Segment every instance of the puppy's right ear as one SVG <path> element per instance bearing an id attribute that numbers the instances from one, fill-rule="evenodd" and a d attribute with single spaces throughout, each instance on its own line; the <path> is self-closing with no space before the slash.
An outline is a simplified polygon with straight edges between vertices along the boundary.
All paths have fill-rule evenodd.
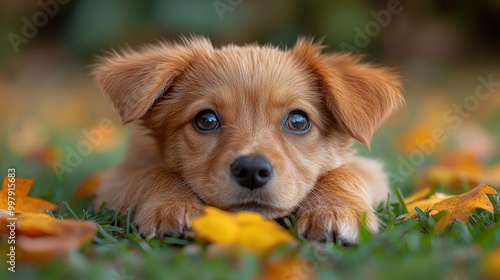
<path id="1" fill-rule="evenodd" d="M 211 43 L 208 39 L 201 37 L 193 37 L 188 39 L 184 38 L 181 44 L 170 45 L 165 43 L 155 46 L 146 47 L 139 51 L 130 50 L 120 53 L 114 53 L 110 56 L 102 58 L 93 68 L 92 73 L 102 91 L 108 96 L 119 113 L 123 123 L 129 123 L 142 117 L 165 92 L 171 85 L 175 78 L 181 74 L 185 69 L 197 61 L 209 55 L 213 48 Z"/>

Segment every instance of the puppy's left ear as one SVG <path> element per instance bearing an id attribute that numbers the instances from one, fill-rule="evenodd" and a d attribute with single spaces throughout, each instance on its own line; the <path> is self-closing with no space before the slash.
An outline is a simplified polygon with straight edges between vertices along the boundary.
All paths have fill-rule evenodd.
<path id="1" fill-rule="evenodd" d="M 347 54 L 321 54 L 323 47 L 307 39 L 300 39 L 292 51 L 312 72 L 317 79 L 318 85 L 324 95 L 325 105 L 342 129 L 359 142 L 369 146 L 374 133 L 393 110 L 403 103 L 402 88 L 397 75 L 386 69 L 361 62 L 362 56 Z"/>
<path id="2" fill-rule="evenodd" d="M 182 43 L 172 44 L 167 43 L 146 47 L 139 51 L 128 50 L 121 53 L 114 53 L 110 56 L 102 58 L 93 68 L 93 74 L 100 88 L 111 101 L 119 113 L 123 123 L 128 123 L 143 117 L 159 98 L 164 94 L 178 76 L 194 63 L 208 56 L 213 48 L 210 41 L 202 37 L 182 38 Z"/>

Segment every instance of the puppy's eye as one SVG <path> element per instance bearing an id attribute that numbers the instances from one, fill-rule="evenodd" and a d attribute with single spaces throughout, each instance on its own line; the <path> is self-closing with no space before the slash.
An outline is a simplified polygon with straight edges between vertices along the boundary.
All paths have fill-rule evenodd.
<path id="1" fill-rule="evenodd" d="M 305 113 L 297 111 L 294 111 L 289 114 L 286 121 L 286 127 L 289 131 L 297 133 L 304 133 L 308 131 L 311 126 L 310 122 L 307 117 Z"/>
<path id="2" fill-rule="evenodd" d="M 215 113 L 211 110 L 204 110 L 197 114 L 195 118 L 193 123 L 194 123 L 195 128 L 202 132 L 208 132 L 218 128 L 220 126 L 220 122 Z"/>

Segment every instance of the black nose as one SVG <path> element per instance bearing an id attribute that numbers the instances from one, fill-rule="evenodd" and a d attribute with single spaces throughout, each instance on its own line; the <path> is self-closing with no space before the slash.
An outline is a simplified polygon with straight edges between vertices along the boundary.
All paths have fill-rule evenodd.
<path id="1" fill-rule="evenodd" d="M 253 189 L 259 188 L 263 186 L 272 179 L 273 168 L 271 164 L 265 157 L 261 156 L 241 156 L 232 163 L 230 167 L 230 172 L 233 178 L 237 181 L 240 186 L 254 190 Z"/>

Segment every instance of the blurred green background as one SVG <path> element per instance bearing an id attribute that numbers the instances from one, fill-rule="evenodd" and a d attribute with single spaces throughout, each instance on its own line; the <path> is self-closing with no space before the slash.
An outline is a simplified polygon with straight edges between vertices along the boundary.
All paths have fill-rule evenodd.
<path id="1" fill-rule="evenodd" d="M 77 185 L 89 175 L 110 167 L 120 159 L 126 144 L 127 130 L 122 127 L 109 102 L 102 97 L 89 75 L 89 67 L 97 56 L 108 50 L 166 40 L 177 40 L 180 35 L 197 34 L 209 36 L 216 46 L 228 43 L 244 44 L 253 42 L 292 46 L 299 35 L 311 35 L 323 40 L 329 51 L 350 51 L 368 54 L 367 60 L 394 67 L 400 72 L 405 84 L 406 106 L 390 118 L 373 140 L 371 151 L 359 145 L 360 152 L 385 161 L 390 174 L 397 174 L 402 162 L 416 150 L 415 140 L 428 138 L 434 129 L 442 128 L 449 137 L 402 179 L 392 184 L 409 192 L 417 175 L 441 156 L 453 151 L 470 151 L 486 164 L 499 162 L 498 147 L 500 136 L 500 84 L 493 86 L 486 100 L 479 100 L 456 127 L 443 116 L 473 96 L 480 82 L 479 77 L 500 82 L 500 1 L 453 1 L 449 0 L 427 1 L 339 1 L 317 0 L 307 1 L 223 0 L 151 1 L 109 0 L 2 0 L 0 4 L 0 174 L 5 175 L 7 167 L 16 167 L 18 177 L 36 178 L 33 195 L 57 201 L 69 199 Z M 91 144 L 89 153 L 78 154 L 93 131 L 99 141 Z M 98 124 L 104 119 L 109 119 L 114 123 L 112 132 L 101 132 Z M 61 164 L 67 167 L 61 175 Z"/>

